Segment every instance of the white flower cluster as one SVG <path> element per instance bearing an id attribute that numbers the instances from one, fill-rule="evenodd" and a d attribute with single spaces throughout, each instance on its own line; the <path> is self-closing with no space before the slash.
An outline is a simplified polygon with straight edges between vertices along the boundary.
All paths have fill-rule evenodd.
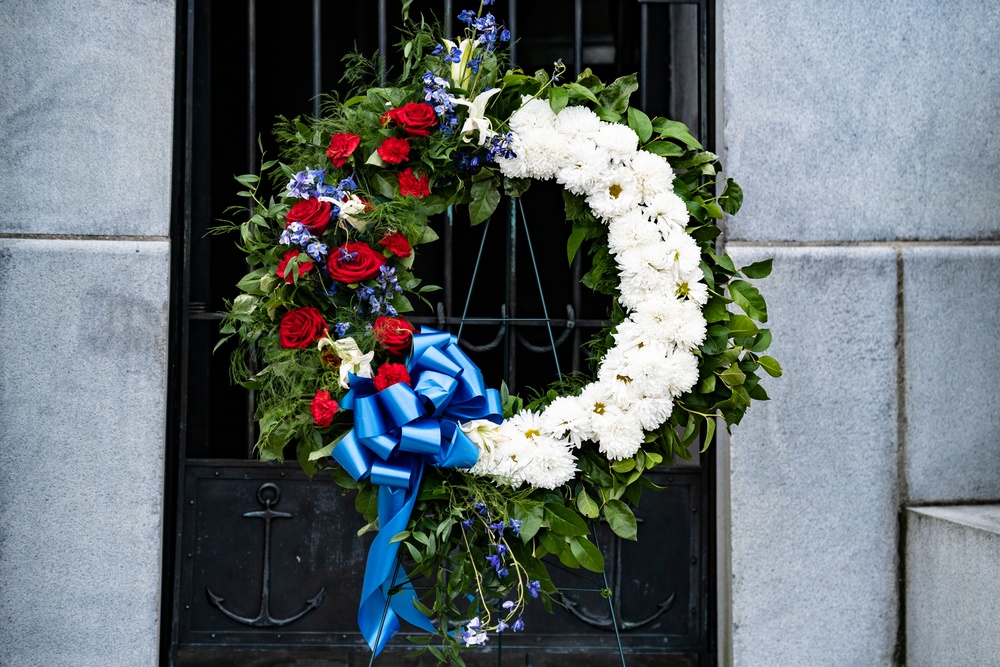
<path id="1" fill-rule="evenodd" d="M 615 345 L 603 358 L 595 381 L 585 386 L 580 395 L 559 397 L 541 413 L 522 412 L 498 427 L 486 422 L 473 422 L 462 427 L 481 449 L 481 457 L 472 471 L 515 486 L 526 483 L 533 487 L 556 488 L 572 479 L 577 469 L 573 452 L 584 441 L 593 441 L 610 461 L 633 457 L 643 444 L 644 431 L 659 428 L 670 416 L 675 398 L 690 390 L 699 379 L 695 349 L 705 340 L 706 322 L 700 310 L 709 297 L 700 267 L 700 246 L 684 231 L 689 217 L 685 204 L 673 191 L 673 170 L 664 158 L 638 149 L 638 137 L 628 126 L 601 121 L 588 107 L 568 107 L 555 115 L 546 100 L 530 99 L 510 119 L 516 158 L 499 160 L 501 172 L 509 177 L 554 179 L 572 193 L 584 196 L 594 214 L 608 224 L 608 245 L 620 271 L 620 301 L 629 314 L 614 333 Z"/>

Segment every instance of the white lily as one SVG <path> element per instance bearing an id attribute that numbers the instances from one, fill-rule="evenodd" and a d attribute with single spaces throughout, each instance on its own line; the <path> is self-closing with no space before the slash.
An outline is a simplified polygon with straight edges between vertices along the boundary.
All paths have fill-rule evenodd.
<path id="1" fill-rule="evenodd" d="M 486 116 L 486 107 L 493 96 L 500 92 L 500 88 L 494 88 L 479 94 L 473 101 L 462 98 L 456 98 L 456 103 L 469 107 L 469 112 L 461 131 L 466 142 L 471 141 L 470 134 L 475 131 L 479 131 L 479 138 L 478 145 L 482 147 L 489 138 L 495 134 L 492 129 L 491 121 Z"/>
<path id="2" fill-rule="evenodd" d="M 332 341 L 328 336 L 320 339 L 317 346 L 320 351 L 325 347 L 331 347 L 338 358 L 341 359 L 339 381 L 340 386 L 345 389 L 349 389 L 349 374 L 352 373 L 360 377 L 372 378 L 371 362 L 374 356 L 374 351 L 362 354 L 355 340 L 351 336 Z"/>
<path id="3" fill-rule="evenodd" d="M 461 52 L 460 62 L 451 64 L 451 79 L 455 86 L 466 90 L 471 70 L 469 69 L 468 64 L 478 44 L 475 40 L 467 39 L 463 39 L 457 43 L 447 39 L 442 39 L 449 53 L 457 47 Z"/>

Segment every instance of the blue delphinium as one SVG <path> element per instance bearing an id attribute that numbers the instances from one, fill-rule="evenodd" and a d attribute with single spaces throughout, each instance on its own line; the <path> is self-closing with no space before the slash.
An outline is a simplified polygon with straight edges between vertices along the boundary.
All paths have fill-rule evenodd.
<path id="1" fill-rule="evenodd" d="M 315 238 L 311 233 L 301 222 L 293 222 L 288 225 L 279 238 L 279 243 L 285 245 L 298 245 L 304 248 L 314 241 Z"/>
<path id="2" fill-rule="evenodd" d="M 436 75 L 428 70 L 421 78 L 424 84 L 424 98 L 433 108 L 440 121 L 440 129 L 449 134 L 453 132 L 458 123 L 456 112 L 457 105 L 455 97 L 448 92 L 449 82 L 445 79 Z"/>
<path id="3" fill-rule="evenodd" d="M 512 159 L 516 157 L 516 153 L 513 151 L 512 146 L 514 140 L 514 136 L 512 132 L 494 134 L 487 143 L 487 159 L 492 162 L 496 163 L 499 158 Z"/>
<path id="4" fill-rule="evenodd" d="M 511 528 L 515 535 L 515 536 L 520 537 L 520 528 L 523 522 L 522 520 L 515 519 L 511 519 L 509 523 Z"/>
<path id="5" fill-rule="evenodd" d="M 530 581 L 528 586 L 530 594 L 532 598 L 538 598 L 540 590 L 540 581 L 536 580 L 534 581 Z"/>
<path id="6" fill-rule="evenodd" d="M 515 622 L 512 627 L 513 631 L 516 632 L 523 631 L 525 626 L 520 617 Z"/>
<path id="7" fill-rule="evenodd" d="M 482 168 L 480 156 L 476 153 L 471 153 L 464 151 L 458 151 L 456 154 L 458 162 L 458 168 L 463 171 L 465 171 L 472 175 L 477 174 Z"/>
<path id="8" fill-rule="evenodd" d="M 342 338 L 346 334 L 350 327 L 349 323 L 338 322 L 334 326 L 334 331 L 338 338 Z"/>
<path id="9" fill-rule="evenodd" d="M 306 247 L 306 253 L 314 260 L 321 263 L 328 253 L 327 245 L 316 241 L 311 241 Z"/>

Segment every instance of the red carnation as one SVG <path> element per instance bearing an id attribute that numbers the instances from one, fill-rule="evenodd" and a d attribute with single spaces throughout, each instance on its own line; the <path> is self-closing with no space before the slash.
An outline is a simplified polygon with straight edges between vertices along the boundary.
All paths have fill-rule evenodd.
<path id="1" fill-rule="evenodd" d="M 367 244 L 363 242 L 349 242 L 344 245 L 331 251 L 328 258 L 327 271 L 331 279 L 346 283 L 354 283 L 373 278 L 379 274 L 380 267 L 384 265 L 386 261 L 383 255 L 373 249 Z"/>
<path id="2" fill-rule="evenodd" d="M 324 232 L 331 219 L 332 203 L 312 198 L 297 202 L 286 215 L 286 227 L 293 222 L 300 222 L 314 235 L 319 235 Z"/>
<path id="3" fill-rule="evenodd" d="M 279 329 L 280 343 L 282 347 L 293 349 L 304 349 L 323 336 L 328 327 L 320 311 L 314 307 L 303 307 L 286 313 L 283 317 Z"/>
<path id="4" fill-rule="evenodd" d="M 395 355 L 403 356 L 411 345 L 414 330 L 414 326 L 403 318 L 380 316 L 374 321 L 372 328 L 377 340 L 386 350 Z"/>
<path id="5" fill-rule="evenodd" d="M 291 272 L 286 275 L 286 271 L 288 263 L 299 255 L 299 251 L 289 251 L 284 256 L 282 260 L 278 263 L 276 272 L 278 276 L 284 278 L 286 282 L 290 284 L 295 281 Z M 298 262 L 298 276 L 301 277 L 313 267 L 313 261 Z"/>
<path id="6" fill-rule="evenodd" d="M 340 408 L 337 401 L 332 399 L 329 391 L 324 389 L 317 391 L 311 403 L 310 411 L 315 422 L 320 428 L 325 428 L 330 426 L 334 417 Z"/>
<path id="7" fill-rule="evenodd" d="M 403 235 L 397 232 L 392 232 L 379 241 L 379 245 L 398 257 L 403 258 L 409 257 L 412 253 L 412 248 L 407 238 Z"/>
<path id="8" fill-rule="evenodd" d="M 382 143 L 377 150 L 378 155 L 388 164 L 398 164 L 408 159 L 410 149 L 409 142 L 405 139 L 394 137 L 388 137 Z"/>
<path id="9" fill-rule="evenodd" d="M 397 383 L 404 383 L 411 386 L 411 378 L 406 368 L 403 364 L 393 363 L 389 362 L 382 365 L 373 379 L 373 383 L 379 392 Z"/>
<path id="10" fill-rule="evenodd" d="M 330 144 L 326 151 L 326 155 L 332 162 L 335 167 L 342 167 L 350 156 L 358 146 L 360 142 L 360 136 L 350 133 L 338 133 L 331 137 Z"/>
<path id="11" fill-rule="evenodd" d="M 429 176 L 425 175 L 418 176 L 414 174 L 413 169 L 409 167 L 399 174 L 398 179 L 401 196 L 412 195 L 418 198 L 424 198 L 430 194 L 429 187 Z"/>
<path id="12" fill-rule="evenodd" d="M 427 104 L 410 102 L 399 108 L 392 109 L 384 113 L 381 120 L 384 125 L 390 121 L 394 122 L 403 129 L 409 136 L 429 137 L 430 129 L 438 124 L 437 118 L 433 108 Z"/>

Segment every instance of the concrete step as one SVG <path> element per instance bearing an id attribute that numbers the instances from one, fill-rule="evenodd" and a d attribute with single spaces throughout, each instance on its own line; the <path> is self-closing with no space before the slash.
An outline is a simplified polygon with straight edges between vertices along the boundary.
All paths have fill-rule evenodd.
<path id="1" fill-rule="evenodd" d="M 1000 505 L 972 505 L 907 508 L 906 559 L 906 667 L 1000 667 Z"/>

